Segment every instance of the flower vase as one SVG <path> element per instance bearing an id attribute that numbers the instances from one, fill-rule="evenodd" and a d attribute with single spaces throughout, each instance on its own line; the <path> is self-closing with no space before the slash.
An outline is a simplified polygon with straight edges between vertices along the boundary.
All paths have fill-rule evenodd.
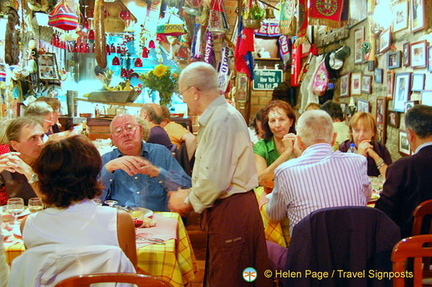
<path id="1" fill-rule="evenodd" d="M 172 93 L 171 95 L 166 93 L 160 92 L 159 91 L 160 105 L 161 106 L 169 106 L 171 102 Z"/>

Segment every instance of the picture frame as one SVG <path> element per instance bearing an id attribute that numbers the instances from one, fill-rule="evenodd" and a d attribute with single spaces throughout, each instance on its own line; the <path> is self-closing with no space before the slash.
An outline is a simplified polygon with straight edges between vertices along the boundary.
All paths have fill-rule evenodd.
<path id="1" fill-rule="evenodd" d="M 351 73 L 350 86 L 350 91 L 351 95 L 361 95 L 361 87 L 362 73 Z"/>
<path id="2" fill-rule="evenodd" d="M 411 91 L 415 91 L 418 92 L 423 90 L 424 89 L 425 79 L 425 74 L 421 73 L 413 73 L 411 77 Z"/>
<path id="3" fill-rule="evenodd" d="M 427 70 L 431 72 L 432 70 L 432 46 L 428 46 L 427 49 Z"/>
<path id="4" fill-rule="evenodd" d="M 388 120 L 387 118 L 388 126 L 390 126 L 395 128 L 399 128 L 400 122 L 400 115 L 399 113 L 395 111 L 389 110 L 388 113 Z"/>
<path id="5" fill-rule="evenodd" d="M 403 112 L 404 112 L 404 104 L 409 100 L 409 96 L 411 77 L 411 73 L 407 72 L 408 73 L 396 73 L 395 76 L 394 82 L 395 82 L 394 86 L 394 90 L 393 109 L 394 111 Z"/>
<path id="6" fill-rule="evenodd" d="M 385 97 L 377 97 L 376 100 L 376 118 L 378 134 L 378 139 L 377 139 L 381 144 L 385 144 L 386 142 L 386 129 L 387 109 L 387 98 Z"/>
<path id="7" fill-rule="evenodd" d="M 426 40 L 423 40 L 412 43 L 410 47 L 410 57 L 411 67 L 414 68 L 425 68 L 426 66 L 427 41 Z"/>
<path id="8" fill-rule="evenodd" d="M 392 71 L 387 71 L 386 78 L 386 95 L 387 99 L 393 99 L 394 85 L 394 77 L 395 73 Z"/>
<path id="9" fill-rule="evenodd" d="M 394 51 L 396 52 L 391 52 L 387 53 L 387 69 L 392 69 L 399 68 L 401 65 L 401 51 Z"/>
<path id="10" fill-rule="evenodd" d="M 399 149 L 399 153 L 404 156 L 408 156 L 411 155 L 411 152 L 409 143 L 407 135 L 407 132 L 404 130 L 400 129 L 399 132 L 399 144 L 398 142 Z"/>
<path id="11" fill-rule="evenodd" d="M 391 29 L 389 28 L 380 33 L 379 37 L 379 41 L 378 52 L 380 54 L 385 52 L 390 48 L 391 42 Z"/>
<path id="12" fill-rule="evenodd" d="M 380 69 L 378 68 L 374 70 L 374 82 L 377 83 L 382 84 L 383 82 L 383 69 Z"/>
<path id="13" fill-rule="evenodd" d="M 357 112 L 364 112 L 369 113 L 370 107 L 369 101 L 362 99 L 358 99 L 357 102 Z"/>
<path id="14" fill-rule="evenodd" d="M 405 1 L 394 5 L 394 14 L 393 31 L 396 32 L 408 28 L 408 2 Z"/>
<path id="15" fill-rule="evenodd" d="M 364 63 L 365 59 L 365 55 L 362 50 L 361 48 L 363 43 L 364 43 L 365 31 L 364 27 L 360 27 L 354 30 L 354 63 L 356 64 L 360 64 Z"/>
<path id="16" fill-rule="evenodd" d="M 404 109 L 405 114 L 409 109 L 418 104 L 419 104 L 419 101 L 408 101 L 406 103 L 405 101 Z"/>
<path id="17" fill-rule="evenodd" d="M 424 105 L 432 106 L 432 90 L 423 90 L 421 93 L 421 103 Z"/>
<path id="18" fill-rule="evenodd" d="M 59 80 L 59 76 L 56 59 L 56 55 L 53 53 L 45 53 L 38 56 L 37 64 L 38 68 L 38 75 L 40 80 Z"/>
<path id="19" fill-rule="evenodd" d="M 359 0 L 355 1 L 350 1 L 353 3 L 350 3 L 349 8 L 349 14 L 348 27 L 351 28 L 356 25 L 363 21 L 367 18 L 368 9 L 368 5 L 367 0 Z"/>
<path id="20" fill-rule="evenodd" d="M 370 75 L 362 75 L 361 86 L 361 92 L 366 94 L 370 94 L 371 93 L 372 85 L 372 76 Z"/>
<path id="21" fill-rule="evenodd" d="M 421 30 L 425 28 L 425 0 L 410 0 L 410 4 L 409 11 L 410 9 L 410 14 L 411 32 L 416 32 Z"/>
<path id="22" fill-rule="evenodd" d="M 342 75 L 340 78 L 340 97 L 349 97 L 350 95 L 350 73 L 349 73 Z"/>
<path id="23" fill-rule="evenodd" d="M 411 43 L 407 42 L 403 44 L 402 55 L 402 62 L 403 66 L 410 66 L 410 44 Z"/>

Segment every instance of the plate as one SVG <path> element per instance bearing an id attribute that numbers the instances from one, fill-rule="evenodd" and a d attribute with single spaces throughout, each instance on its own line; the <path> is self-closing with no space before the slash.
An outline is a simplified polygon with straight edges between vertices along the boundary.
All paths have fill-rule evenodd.
<path id="1" fill-rule="evenodd" d="M 141 207 L 133 207 L 131 212 L 130 213 L 133 219 L 135 219 L 141 217 L 151 217 L 153 215 L 153 211 L 149 209 Z"/>

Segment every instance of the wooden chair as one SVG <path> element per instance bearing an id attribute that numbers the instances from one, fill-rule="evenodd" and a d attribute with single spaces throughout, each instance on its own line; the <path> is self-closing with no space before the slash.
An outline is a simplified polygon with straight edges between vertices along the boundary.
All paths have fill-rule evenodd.
<path id="1" fill-rule="evenodd" d="M 169 287 L 172 285 L 167 282 L 159 278 L 154 277 L 146 275 L 133 273 L 98 273 L 94 274 L 87 274 L 74 276 L 63 280 L 55 285 L 55 287 L 87 287 L 95 283 L 109 282 L 112 283 L 128 283 L 135 284 L 140 287 Z"/>
<path id="2" fill-rule="evenodd" d="M 432 247 L 427 245 L 432 244 L 432 234 L 427 235 L 418 235 L 406 238 L 403 239 L 396 244 L 393 249 L 391 258 L 393 266 L 393 272 L 401 274 L 403 271 L 409 278 L 413 275 L 413 287 L 423 286 L 423 257 L 432 257 Z M 405 286 L 405 279 L 399 276 L 395 276 L 393 279 L 393 287 L 401 287 Z M 413 258 L 413 267 L 412 271 L 406 269 L 406 266 L 411 266 L 411 264 L 406 264 L 407 258 Z"/>
<path id="3" fill-rule="evenodd" d="M 432 220 L 431 222 L 432 214 L 432 200 L 426 200 L 421 203 L 417 206 L 413 212 L 413 216 L 414 218 L 413 223 L 412 236 L 424 234 L 432 234 Z M 430 270 L 431 258 L 423 258 L 423 277 L 432 277 L 432 270 Z"/>

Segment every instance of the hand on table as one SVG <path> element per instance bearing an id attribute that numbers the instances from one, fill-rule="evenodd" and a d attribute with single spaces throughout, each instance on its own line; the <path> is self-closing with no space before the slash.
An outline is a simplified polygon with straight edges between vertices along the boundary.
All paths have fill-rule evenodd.
<path id="1" fill-rule="evenodd" d="M 363 155 L 363 156 L 367 156 L 368 152 L 368 150 L 373 150 L 373 146 L 370 143 L 371 140 L 363 140 L 362 143 L 361 141 L 357 147 L 357 153 Z"/>
<path id="2" fill-rule="evenodd" d="M 193 209 L 191 205 L 184 202 L 188 195 L 190 190 L 188 189 L 180 189 L 180 188 L 176 191 L 171 191 L 168 193 L 169 199 L 168 203 L 168 207 L 170 211 L 179 213 L 182 217 L 187 217 L 189 214 Z"/>
<path id="3" fill-rule="evenodd" d="M 159 168 L 150 163 L 151 162 L 139 156 L 124 156 L 112 160 L 107 163 L 104 167 L 110 172 L 114 172 L 115 170 L 122 169 L 131 176 L 135 174 L 145 174 L 150 176 L 155 177 L 159 175 Z"/>

